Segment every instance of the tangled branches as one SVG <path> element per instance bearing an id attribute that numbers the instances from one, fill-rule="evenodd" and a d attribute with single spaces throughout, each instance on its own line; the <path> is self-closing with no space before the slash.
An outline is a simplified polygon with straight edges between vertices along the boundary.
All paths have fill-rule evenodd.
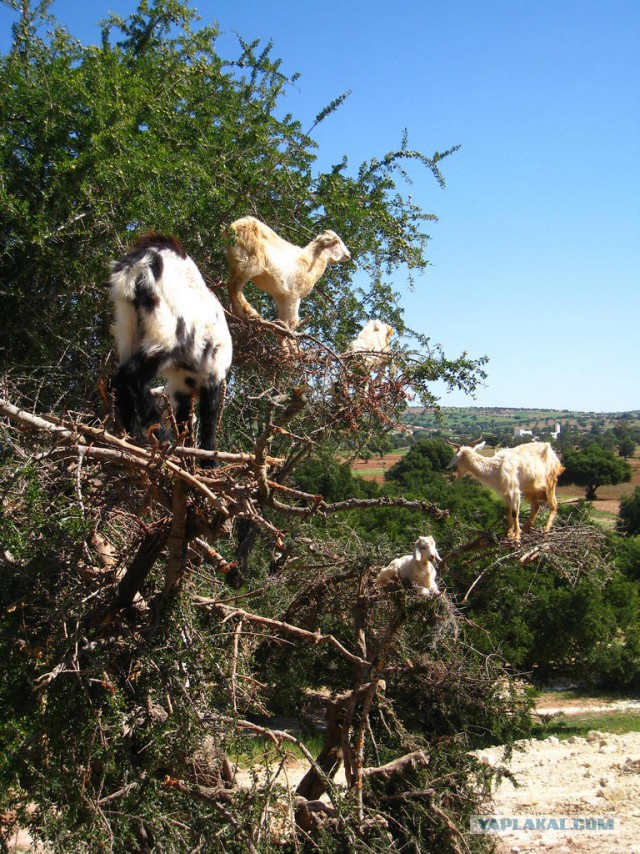
<path id="1" fill-rule="evenodd" d="M 310 765 L 300 784 L 285 837 L 319 838 L 329 829 L 353 845 L 371 835 L 385 838 L 391 831 L 367 793 L 372 781 L 394 778 L 410 767 L 416 775 L 427 767 L 426 753 L 401 743 L 374 763 L 366 745 L 390 650 L 407 614 L 406 608 L 373 618 L 380 597 L 370 592 L 367 563 L 349 568 L 352 559 L 310 542 L 291 543 L 282 519 L 310 520 L 377 503 L 358 498 L 334 503 L 287 486 L 279 480 L 292 458 L 270 454 L 272 444 L 305 404 L 295 391 L 285 406 L 262 427 L 250 452 L 210 452 L 219 468 L 202 470 L 194 464 L 203 453 L 180 445 L 140 447 L 76 415 L 43 418 L 0 399 L 0 412 L 8 421 L 5 446 L 14 463 L 12 483 L 5 490 L 5 504 L 17 518 L 34 512 L 30 476 L 37 480 L 39 506 L 52 508 L 58 495 L 65 516 L 44 565 L 36 541 L 4 557 L 15 571 L 17 599 L 9 607 L 19 616 L 12 654 L 33 667 L 32 686 L 45 702 L 33 712 L 48 735 L 46 741 L 23 746 L 15 753 L 16 764 L 52 762 L 64 733 L 56 714 L 64 697 L 69 721 L 83 711 L 72 742 L 83 732 L 88 744 L 81 790 L 74 791 L 114 839 L 121 824 L 140 839 L 158 834 L 158 820 L 128 821 L 127 809 L 139 812 L 151 778 L 161 802 L 178 792 L 234 830 L 241 850 L 259 850 L 259 837 L 245 814 L 247 791 L 221 769 L 231 767 L 227 755 L 240 738 L 269 738 L 284 763 L 283 743 L 296 745 Z M 244 714 L 267 713 L 273 702 L 278 669 L 287 666 L 282 652 L 305 658 L 309 653 L 327 672 L 320 684 L 353 684 L 327 703 L 328 741 L 315 759 L 298 737 L 254 722 Z M 235 563 L 228 546 L 234 526 L 248 523 L 255 528 L 271 553 L 298 551 L 265 586 L 228 599 L 223 579 Z M 196 741 L 211 741 L 214 749 L 206 772 L 216 785 L 206 786 L 190 775 Z M 281 797 L 273 783 L 257 786 L 251 808 L 269 812 Z M 447 514 L 427 502 L 387 498 L 379 501 L 443 519 Z M 179 714 L 191 746 L 184 748 L 160 732 Z M 301 550 L 308 550 L 308 565 L 316 563 L 316 581 L 300 584 Z M 98 772 L 107 759 L 97 759 L 95 744 L 106 754 L 126 752 L 122 767 L 110 761 L 108 775 Z M 342 763 L 347 770 L 347 795 L 331 781 Z M 333 610 L 337 623 L 334 632 L 319 628 Z M 283 615 L 269 614 L 295 588 Z M 161 557 L 164 580 L 159 587 L 153 572 Z M 356 635 L 349 629 L 351 607 L 358 611 Z M 329 792 L 332 806 L 319 808 L 318 797 Z M 154 731 L 158 749 L 141 748 Z M 238 604 L 246 596 L 260 606 L 253 610 Z"/>
<path id="2" fill-rule="evenodd" d="M 393 495 L 332 501 L 291 485 L 290 476 L 322 437 L 335 432 L 364 442 L 363 422 L 374 430 L 392 422 L 404 396 L 402 375 L 386 370 L 369 375 L 309 336 L 297 336 L 295 349 L 267 345 L 279 329 L 262 325 L 251 345 L 248 325 L 234 331 L 241 373 L 231 382 L 220 446 L 234 450 L 202 451 L 188 447 L 175 426 L 173 444 L 139 446 L 112 432 L 107 421 L 72 413 L 43 417 L 0 398 L 3 427 L 3 491 L 5 650 L 31 728 L 8 745 L 8 771 L 21 787 L 10 803 L 38 803 L 40 838 L 61 841 L 58 817 L 66 814 L 91 849 L 147 851 L 168 839 L 180 851 L 206 846 L 213 835 L 228 851 L 265 851 L 273 839 L 293 850 L 400 850 L 412 844 L 450 852 L 468 850 L 461 828 L 485 795 L 488 772 L 468 754 L 475 738 L 498 732 L 505 741 L 526 729 L 527 703 L 513 691 L 497 696 L 501 664 L 477 651 L 464 638 L 465 622 L 450 596 L 418 597 L 403 588 L 381 593 L 371 580 L 390 555 L 329 523 L 344 515 L 395 508 L 447 525 L 448 511 L 428 501 Z M 557 527 L 547 539 L 533 533 L 517 547 L 484 534 L 445 555 L 441 577 L 461 583 L 471 599 L 491 574 L 509 562 L 532 567 L 544 562 L 570 582 L 587 555 L 594 533 Z M 294 726 L 278 725 L 281 714 L 294 715 Z M 203 456 L 215 460 L 215 469 L 198 467 Z M 259 765 L 248 781 L 242 770 Z"/>
<path id="3" fill-rule="evenodd" d="M 347 540 L 318 537 L 318 524 L 347 512 L 394 506 L 445 523 L 448 513 L 427 501 L 388 496 L 334 501 L 290 486 L 286 479 L 307 452 L 317 390 L 307 385 L 269 393 L 248 406 L 241 424 L 243 450 L 204 452 L 185 447 L 179 435 L 173 445 L 140 447 L 79 415 L 41 417 L 0 399 L 0 413 L 6 418 L 5 455 L 13 462 L 3 497 L 7 517 L 30 519 L 30 541 L 5 550 L 6 573 L 15 586 L 8 598 L 10 658 L 34 690 L 28 702 L 34 733 L 12 746 L 10 766 L 42 809 L 41 837 L 47 839 L 59 811 L 89 810 L 83 833 L 93 846 L 132 838 L 130 850 L 147 850 L 163 836 L 194 848 L 214 832 L 231 851 L 261 851 L 273 837 L 281 844 L 345 850 L 399 850 L 409 842 L 454 851 L 468 850 L 461 828 L 485 795 L 488 772 L 468 754 L 475 738 L 498 732 L 504 741 L 527 730 L 527 703 L 515 691 L 496 692 L 503 671 L 495 658 L 482 656 L 465 638 L 465 621 L 448 595 L 424 599 L 402 588 L 383 594 L 371 584 L 378 565 L 388 557 L 362 544 L 352 531 Z M 544 564 L 572 585 L 599 535 L 592 529 L 557 526 L 548 537 L 533 532 L 518 545 L 484 534 L 445 554 L 441 576 L 463 588 L 462 606 L 508 563 L 531 568 Z M 54 797 L 27 783 L 29 768 L 61 766 L 49 779 Z M 243 588 L 233 595 L 228 585 L 249 530 L 254 534 L 245 550 Z M 71 785 L 62 758 L 71 748 L 80 783 Z M 217 469 L 200 469 L 196 463 L 204 454 L 215 458 Z M 247 783 L 242 770 L 259 755 L 259 767 Z M 283 713 L 295 715 L 295 728 L 277 723 Z M 322 735 L 317 749 L 300 726 Z M 319 406 L 325 419 L 333 403 Z"/>

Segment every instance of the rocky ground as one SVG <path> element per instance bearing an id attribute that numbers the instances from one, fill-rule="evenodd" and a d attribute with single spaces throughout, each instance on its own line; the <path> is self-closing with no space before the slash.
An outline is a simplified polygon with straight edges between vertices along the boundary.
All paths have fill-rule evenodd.
<path id="1" fill-rule="evenodd" d="M 504 766 L 514 774 L 519 786 L 504 778 L 494 791 L 492 816 L 506 819 L 519 816 L 521 826 L 524 819 L 549 819 L 555 816 L 557 823 L 563 816 L 568 830 L 500 830 L 496 835 L 500 851 L 516 854 L 543 851 L 565 854 L 576 852 L 597 852 L 601 854 L 624 852 L 640 853 L 640 732 L 620 735 L 591 731 L 586 738 L 572 737 L 564 741 L 551 737 L 541 741 L 518 741 L 511 760 Z M 482 752 L 484 761 L 502 765 L 503 749 L 498 747 Z"/>

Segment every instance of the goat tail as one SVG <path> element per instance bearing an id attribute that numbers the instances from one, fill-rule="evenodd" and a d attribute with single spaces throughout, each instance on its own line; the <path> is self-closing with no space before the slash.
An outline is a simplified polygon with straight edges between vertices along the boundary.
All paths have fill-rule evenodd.
<path id="1" fill-rule="evenodd" d="M 263 241 L 266 229 L 265 226 L 253 217 L 247 216 L 237 220 L 230 225 L 230 230 L 235 236 L 236 241 L 240 244 L 252 246 Z"/>

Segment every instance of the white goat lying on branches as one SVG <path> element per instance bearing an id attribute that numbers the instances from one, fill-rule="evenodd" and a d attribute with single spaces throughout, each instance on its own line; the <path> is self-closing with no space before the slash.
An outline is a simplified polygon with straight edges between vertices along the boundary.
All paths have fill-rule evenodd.
<path id="1" fill-rule="evenodd" d="M 178 425 L 186 425 L 190 418 L 192 398 L 200 397 L 200 448 L 213 451 L 220 412 L 224 398 L 226 375 L 232 361 L 232 342 L 222 306 L 215 295 L 207 288 L 197 267 L 176 238 L 151 233 L 142 236 L 121 260 L 111 263 L 110 293 L 114 306 L 115 319 L 113 329 L 119 356 L 119 368 L 113 383 L 118 415 L 128 433 L 142 440 L 156 423 L 155 435 L 162 442 L 170 438 L 149 385 L 160 372 L 168 378 L 165 390 L 171 401 Z"/>
<path id="2" fill-rule="evenodd" d="M 520 542 L 521 534 L 519 520 L 521 494 L 531 503 L 531 512 L 524 529 L 528 533 L 538 513 L 541 502 L 547 504 L 551 510 L 544 531 L 549 532 L 557 514 L 558 504 L 555 492 L 558 477 L 565 470 L 549 443 L 533 442 L 498 451 L 491 457 L 484 457 L 478 452 L 485 444 L 480 438 L 466 446 L 450 443 L 455 449 L 455 455 L 448 468 L 456 468 L 457 478 L 469 474 L 502 495 L 507 509 L 508 524 L 507 537 Z"/>
<path id="3" fill-rule="evenodd" d="M 439 589 L 436 581 L 436 570 L 433 562 L 440 562 L 441 558 L 438 552 L 434 538 L 430 536 L 421 536 L 415 541 L 413 554 L 397 558 L 379 572 L 375 580 L 375 585 L 385 585 L 399 580 L 408 581 L 417 586 L 419 595 L 426 596 L 439 593 Z"/>
<path id="4" fill-rule="evenodd" d="M 308 295 L 323 274 L 327 266 L 350 260 L 350 253 L 338 235 L 334 231 L 326 230 L 304 247 L 295 246 L 278 236 L 271 228 L 252 216 L 247 216 L 234 221 L 229 228 L 231 240 L 226 251 L 229 270 L 228 286 L 232 312 L 238 316 L 259 317 L 258 312 L 249 304 L 243 293 L 244 286 L 250 280 L 259 288 L 273 297 L 276 303 L 277 316 L 290 330 L 295 330 L 300 323 L 299 310 L 301 299 Z"/>
<path id="5" fill-rule="evenodd" d="M 367 367 L 371 369 L 382 366 L 389 361 L 390 343 L 395 331 L 390 325 L 378 319 L 371 319 L 364 326 L 358 335 L 349 345 L 348 349 L 349 353 L 357 354 Z"/>

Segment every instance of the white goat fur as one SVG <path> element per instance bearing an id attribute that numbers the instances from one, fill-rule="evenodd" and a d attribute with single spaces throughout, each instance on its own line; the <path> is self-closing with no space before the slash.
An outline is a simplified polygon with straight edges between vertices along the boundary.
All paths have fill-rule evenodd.
<path id="1" fill-rule="evenodd" d="M 391 339 L 395 331 L 390 325 L 378 319 L 372 319 L 367 322 L 358 335 L 349 345 L 348 352 L 362 354 L 361 358 L 368 368 L 374 368 L 385 364 L 388 360 Z"/>
<path id="2" fill-rule="evenodd" d="M 343 242 L 335 232 L 326 229 L 305 247 L 295 246 L 278 236 L 271 228 L 252 216 L 246 216 L 231 223 L 232 241 L 226 249 L 229 269 L 228 285 L 232 311 L 238 316 L 259 317 L 258 313 L 248 302 L 243 293 L 244 286 L 250 280 L 259 288 L 275 298 L 277 317 L 293 331 L 300 324 L 299 307 L 302 298 L 308 295 L 324 272 L 327 266 L 350 260 L 350 254 Z"/>
<path id="3" fill-rule="evenodd" d="M 450 467 L 455 466 L 458 478 L 469 474 L 501 495 L 506 505 L 508 521 L 507 537 L 519 541 L 521 536 L 519 520 L 521 494 L 530 502 L 531 511 L 524 528 L 525 532 L 529 531 L 538 514 L 541 502 L 547 504 L 550 510 L 549 518 L 544 529 L 547 533 L 551 528 L 557 514 L 558 505 L 555 491 L 558 478 L 564 469 L 550 444 L 545 442 L 531 442 L 509 449 L 498 450 L 492 457 L 484 457 L 478 451 L 484 446 L 485 442 L 472 446 L 456 446 L 456 452 Z"/>
<path id="4" fill-rule="evenodd" d="M 232 342 L 222 306 L 216 296 L 207 288 L 196 265 L 175 238 L 149 234 L 140 238 L 123 258 L 111 264 L 110 291 L 115 316 L 113 329 L 119 356 L 119 370 L 114 382 L 118 412 L 128 432 L 142 438 L 150 426 L 162 420 L 149 383 L 161 372 L 167 379 L 165 390 L 170 399 L 179 423 L 185 422 L 190 412 L 190 400 L 195 397 L 200 397 L 200 446 L 213 450 L 218 417 L 224 394 L 225 377 L 232 361 Z M 162 439 L 169 438 L 162 424 L 155 435 Z"/>
<path id="5" fill-rule="evenodd" d="M 431 561 L 441 561 L 434 538 L 430 536 L 421 536 L 415 541 L 413 554 L 397 558 L 379 572 L 375 580 L 376 585 L 384 585 L 398 580 L 409 581 L 417 586 L 420 595 L 425 596 L 440 593 L 436 580 L 436 569 Z"/>

